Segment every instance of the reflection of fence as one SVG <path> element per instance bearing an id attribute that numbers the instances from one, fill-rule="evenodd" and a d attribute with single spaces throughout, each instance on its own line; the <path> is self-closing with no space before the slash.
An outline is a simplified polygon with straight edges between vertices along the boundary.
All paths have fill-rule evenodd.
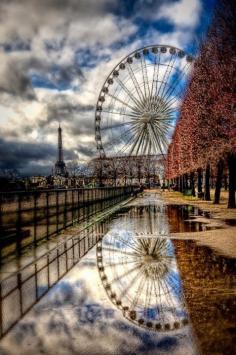
<path id="1" fill-rule="evenodd" d="M 79 261 L 79 259 L 87 253 L 107 231 L 108 221 L 106 222 L 98 223 L 94 225 L 80 236 L 71 238 L 67 240 L 37 260 L 1 281 L 0 286 L 0 337 L 4 336 L 49 290 L 54 285 Z"/>
<path id="2" fill-rule="evenodd" d="M 32 243 L 36 243 L 43 238 L 47 238 L 52 235 L 79 221 L 85 220 L 92 215 L 121 201 L 133 193 L 133 187 L 128 186 L 124 187 L 111 187 L 88 189 L 77 189 L 55 190 L 35 191 L 11 193 L 0 193 L 0 230 L 1 256 L 6 256 L 6 250 L 2 250 L 4 246 L 8 245 L 7 252 L 7 254 L 18 252 L 24 247 Z M 9 244 L 12 244 L 10 249 Z"/>

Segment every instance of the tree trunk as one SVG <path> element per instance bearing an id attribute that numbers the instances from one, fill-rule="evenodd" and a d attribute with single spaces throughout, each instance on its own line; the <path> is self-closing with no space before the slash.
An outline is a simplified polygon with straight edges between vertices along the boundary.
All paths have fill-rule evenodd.
<path id="1" fill-rule="evenodd" d="M 195 191 L 195 178 L 194 180 L 195 175 L 193 171 L 190 175 L 190 185 L 192 192 L 192 196 L 196 196 Z"/>
<path id="2" fill-rule="evenodd" d="M 182 192 L 183 192 L 183 175 L 181 175 L 180 178 L 180 187 L 179 191 Z"/>
<path id="3" fill-rule="evenodd" d="M 228 203 L 228 208 L 236 208 L 235 194 L 236 188 L 236 155 L 234 154 L 229 154 L 228 157 L 228 161 L 229 177 L 229 181 L 228 186 L 229 190 Z"/>
<path id="4" fill-rule="evenodd" d="M 186 175 L 184 175 L 186 174 L 182 175 L 183 187 L 183 193 L 185 191 L 186 187 Z"/>
<path id="5" fill-rule="evenodd" d="M 204 196 L 204 200 L 209 201 L 211 200 L 210 195 L 210 165 L 208 164 L 205 171 L 205 183 Z"/>
<path id="6" fill-rule="evenodd" d="M 184 174 L 184 178 L 185 184 L 184 182 L 185 188 L 185 190 L 189 188 L 188 183 L 188 174 Z"/>
<path id="7" fill-rule="evenodd" d="M 224 163 L 222 159 L 221 158 L 218 162 L 217 167 L 217 173 L 216 182 L 215 191 L 214 200 L 214 204 L 219 204 L 220 200 L 220 195 L 222 184 L 223 171 L 224 167 Z"/>
<path id="8" fill-rule="evenodd" d="M 224 188 L 226 192 L 228 189 L 228 183 L 227 174 L 225 174 L 224 177 Z"/>
<path id="9" fill-rule="evenodd" d="M 175 177 L 176 191 L 180 191 L 180 179 L 178 176 L 176 179 Z"/>
<path id="10" fill-rule="evenodd" d="M 199 169 L 197 170 L 198 174 L 198 197 L 202 197 L 202 169 Z"/>

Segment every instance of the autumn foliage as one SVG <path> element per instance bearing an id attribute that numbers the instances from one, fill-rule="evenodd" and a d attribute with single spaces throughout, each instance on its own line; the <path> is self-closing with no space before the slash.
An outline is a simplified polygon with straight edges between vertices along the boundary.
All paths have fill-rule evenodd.
<path id="1" fill-rule="evenodd" d="M 235 98 L 235 64 L 236 58 L 235 53 L 235 42 L 236 14 L 235 5 L 233 0 L 226 0 L 220 2 L 217 7 L 205 41 L 201 47 L 199 55 L 195 61 L 192 75 L 186 95 L 182 105 L 180 117 L 177 123 L 168 151 L 166 167 L 166 178 L 171 179 L 195 172 L 199 169 L 205 169 L 209 164 L 214 174 L 217 174 L 217 167 L 220 162 L 224 162 L 224 170 L 229 176 L 229 185 L 231 197 L 231 201 L 228 206 L 233 208 L 235 204 L 236 164 L 236 133 Z"/>

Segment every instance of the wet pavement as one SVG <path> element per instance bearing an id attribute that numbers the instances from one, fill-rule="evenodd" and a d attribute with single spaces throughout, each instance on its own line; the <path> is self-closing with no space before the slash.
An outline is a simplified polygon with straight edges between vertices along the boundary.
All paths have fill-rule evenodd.
<path id="1" fill-rule="evenodd" d="M 234 354 L 236 341 L 235 296 L 236 283 L 235 259 L 227 258 L 204 246 L 200 246 L 191 240 L 176 240 L 170 237 L 170 233 L 210 230 L 214 233 L 214 228 L 222 228 L 221 224 L 208 223 L 211 217 L 190 206 L 166 206 L 159 195 L 147 194 L 124 207 L 114 215 L 88 229 L 84 236 L 75 236 L 63 244 L 63 248 L 52 252 L 4 279 L 1 284 L 1 332 L 0 355 L 21 354 L 153 354 Z"/>

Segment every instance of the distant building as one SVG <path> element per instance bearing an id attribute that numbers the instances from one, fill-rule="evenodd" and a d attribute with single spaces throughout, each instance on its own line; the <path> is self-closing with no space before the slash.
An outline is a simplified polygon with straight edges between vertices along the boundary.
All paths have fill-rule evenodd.
<path id="1" fill-rule="evenodd" d="M 33 188 L 46 188 L 47 186 L 47 178 L 43 176 L 31 176 L 28 180 L 29 184 L 28 187 Z"/>
<path id="2" fill-rule="evenodd" d="M 67 177 L 68 175 L 68 174 L 67 170 L 66 165 L 63 159 L 63 151 L 62 134 L 62 129 L 59 123 L 58 132 L 58 159 L 56 163 L 55 164 L 55 175 Z"/>

